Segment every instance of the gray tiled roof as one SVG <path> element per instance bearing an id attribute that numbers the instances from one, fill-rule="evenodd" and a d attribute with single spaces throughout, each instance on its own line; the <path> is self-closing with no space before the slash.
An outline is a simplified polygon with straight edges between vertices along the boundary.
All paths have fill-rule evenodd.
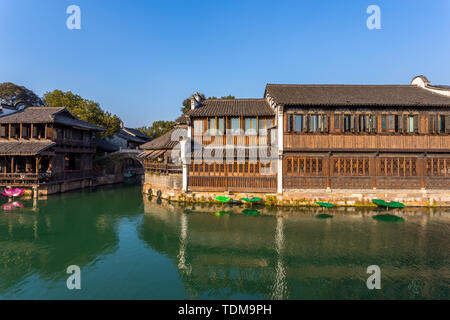
<path id="1" fill-rule="evenodd" d="M 151 139 L 151 138 L 139 131 L 139 130 L 131 128 L 125 127 L 122 129 L 127 132 L 127 133 L 135 136 L 143 140 L 147 141 Z"/>
<path id="2" fill-rule="evenodd" d="M 268 84 L 266 87 L 266 94 L 270 95 L 276 103 L 284 105 L 315 106 L 398 106 L 412 107 L 423 106 L 446 107 L 450 106 L 450 98 L 424 89 L 417 86 L 407 85 L 314 85 Z"/>
<path id="3" fill-rule="evenodd" d="M 44 151 L 53 146 L 57 144 L 51 141 L 6 141 L 4 142 L 0 142 L 0 155 L 34 155 Z"/>
<path id="4" fill-rule="evenodd" d="M 169 149 L 173 149 L 179 142 L 175 140 L 172 140 L 172 139 L 184 134 L 186 132 L 185 129 L 178 128 L 174 128 L 169 131 L 165 134 L 153 140 L 142 145 L 140 148 L 146 150 L 154 150 Z"/>
<path id="5" fill-rule="evenodd" d="M 21 111 L 17 112 L 0 118 L 0 123 L 57 123 L 70 126 L 80 127 L 80 128 L 98 131 L 104 131 L 104 129 L 100 127 L 96 126 L 84 121 L 78 119 L 71 114 L 66 108 L 62 107 L 29 107 Z"/>
<path id="6" fill-rule="evenodd" d="M 200 106 L 193 110 L 191 110 L 186 114 L 192 117 L 228 116 L 273 116 L 274 112 L 265 99 L 208 99 L 203 101 L 202 101 Z"/>

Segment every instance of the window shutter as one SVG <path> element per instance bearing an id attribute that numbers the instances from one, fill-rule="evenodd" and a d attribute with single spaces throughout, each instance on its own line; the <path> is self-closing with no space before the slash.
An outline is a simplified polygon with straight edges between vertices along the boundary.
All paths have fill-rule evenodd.
<path id="1" fill-rule="evenodd" d="M 403 118 L 403 133 L 407 133 L 408 131 L 408 116 L 404 115 Z"/>
<path id="2" fill-rule="evenodd" d="M 326 115 L 325 114 L 326 123 L 325 128 L 325 132 L 328 133 L 329 133 L 330 129 L 329 126 L 330 128 L 330 116 Z"/>
<path id="3" fill-rule="evenodd" d="M 429 124 L 429 133 L 434 133 L 434 122 L 433 115 L 429 115 L 428 126 Z"/>
<path id="4" fill-rule="evenodd" d="M 419 132 L 419 117 L 418 115 L 414 115 L 414 132 L 417 133 Z"/>
<path id="5" fill-rule="evenodd" d="M 306 115 L 306 125 L 305 129 L 306 127 L 306 132 L 310 132 L 310 115 L 308 115 L 310 114 Z"/>
<path id="6" fill-rule="evenodd" d="M 308 123 L 307 119 L 307 115 L 303 114 L 302 116 L 303 122 L 302 132 L 307 132 L 307 125 Z"/>
<path id="7" fill-rule="evenodd" d="M 445 119 L 445 131 L 446 133 L 450 133 L 450 115 L 447 115 Z"/>

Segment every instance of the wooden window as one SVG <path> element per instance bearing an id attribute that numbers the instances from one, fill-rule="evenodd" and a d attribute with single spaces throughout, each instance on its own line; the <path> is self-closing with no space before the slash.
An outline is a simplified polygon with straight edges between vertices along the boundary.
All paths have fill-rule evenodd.
<path id="1" fill-rule="evenodd" d="M 402 116 L 400 115 L 396 115 L 394 116 L 395 120 L 395 125 L 394 130 L 396 133 L 400 133 L 403 132 L 402 127 L 403 127 L 403 123 Z"/>
<path id="2" fill-rule="evenodd" d="M 23 124 L 22 127 L 22 138 L 29 139 L 31 136 L 31 125 L 29 124 Z"/>
<path id="3" fill-rule="evenodd" d="M 241 130 L 240 123 L 240 118 L 236 117 L 232 118 L 231 119 L 231 125 L 230 130 L 231 128 L 231 134 L 234 135 L 239 135 L 240 133 L 240 128 Z"/>
<path id="4" fill-rule="evenodd" d="M 245 134 L 248 135 L 257 135 L 257 119 L 255 118 L 245 118 Z"/>
<path id="5" fill-rule="evenodd" d="M 293 131 L 293 127 L 294 117 L 292 114 L 289 114 L 287 120 L 287 132 L 291 132 Z"/>
<path id="6" fill-rule="evenodd" d="M 388 124 L 388 131 L 390 132 L 394 132 L 395 128 L 395 116 L 393 115 L 389 115 L 387 116 Z"/>
<path id="7" fill-rule="evenodd" d="M 295 117 L 295 132 L 303 132 L 304 130 L 304 115 L 300 114 L 296 114 Z"/>
<path id="8" fill-rule="evenodd" d="M 382 176 L 392 176 L 396 177 L 401 176 L 417 176 L 417 159 L 413 158 L 407 158 L 399 157 L 401 158 L 389 157 L 386 158 L 381 158 L 377 161 L 379 161 L 379 174 Z"/>
<path id="9" fill-rule="evenodd" d="M 437 116 L 439 117 L 439 133 L 446 133 L 446 116 L 442 115 Z"/>
<path id="10" fill-rule="evenodd" d="M 354 117 L 351 115 L 344 115 L 344 119 L 343 130 L 345 132 L 353 132 L 354 126 Z"/>
<path id="11" fill-rule="evenodd" d="M 216 119 L 213 117 L 207 119 L 207 126 L 208 134 L 211 135 L 216 135 Z"/>
<path id="12" fill-rule="evenodd" d="M 336 131 L 340 131 L 340 115 L 334 115 L 334 130 Z"/>
<path id="13" fill-rule="evenodd" d="M 382 121 L 382 132 L 387 132 L 387 116 L 385 115 L 383 115 L 381 119 Z"/>
<path id="14" fill-rule="evenodd" d="M 370 176 L 370 158 L 361 158 L 333 158 L 333 176 Z"/>
<path id="15" fill-rule="evenodd" d="M 194 134 L 203 134 L 203 120 L 194 120 Z"/>
<path id="16" fill-rule="evenodd" d="M 217 135 L 223 135 L 224 133 L 224 118 L 220 117 L 217 120 Z"/>
<path id="17" fill-rule="evenodd" d="M 6 124 L 1 124 L 0 127 L 0 138 L 8 138 L 8 125 Z"/>

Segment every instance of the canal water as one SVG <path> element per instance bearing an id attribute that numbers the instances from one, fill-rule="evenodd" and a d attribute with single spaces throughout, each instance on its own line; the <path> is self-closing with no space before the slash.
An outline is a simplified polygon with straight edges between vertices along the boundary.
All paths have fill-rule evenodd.
<path id="1" fill-rule="evenodd" d="M 13 209 L 7 206 L 0 210 L 0 299 L 450 299 L 449 241 L 450 237 L 450 209 L 407 209 L 395 213 L 402 221 L 386 218 L 385 212 L 366 209 L 320 209 L 312 208 L 277 210 L 225 206 L 193 205 L 183 206 L 143 198 L 139 186 L 119 186 L 52 196 L 33 205 L 33 201 L 22 201 Z M 67 289 L 67 267 L 75 264 L 81 268 L 81 290 Z M 366 283 L 368 277 L 367 268 L 376 264 L 381 270 L 381 289 L 368 290 Z"/>

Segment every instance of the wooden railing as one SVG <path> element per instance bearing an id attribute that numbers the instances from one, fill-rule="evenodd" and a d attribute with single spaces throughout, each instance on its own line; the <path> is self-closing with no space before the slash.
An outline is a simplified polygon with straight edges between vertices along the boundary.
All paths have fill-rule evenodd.
<path id="1" fill-rule="evenodd" d="M 284 134 L 284 149 L 289 150 L 378 150 L 450 150 L 450 136 L 446 135 L 439 136 L 433 135 L 422 135 L 418 134 L 404 135 L 375 135 L 329 134 L 322 135 L 318 134 Z"/>
<path id="2" fill-rule="evenodd" d="M 3 185 L 27 186 L 32 185 L 36 185 L 46 180 L 46 179 L 50 179 L 51 175 L 47 173 L 0 173 L 0 184 Z"/>
<path id="3" fill-rule="evenodd" d="M 216 136 L 198 135 L 193 136 L 193 141 L 197 144 L 205 146 L 209 145 L 213 143 L 217 145 L 234 145 L 255 146 L 259 145 L 263 146 L 267 145 L 268 141 L 267 136 L 248 135 Z"/>
<path id="4" fill-rule="evenodd" d="M 178 174 L 182 173 L 182 167 L 181 165 L 173 164 L 168 164 L 150 163 L 146 163 L 145 165 L 145 169 L 146 173 L 170 174 Z"/>
<path id="5" fill-rule="evenodd" d="M 195 191 L 223 191 L 246 192 L 276 192 L 277 182 L 276 176 L 264 177 L 242 177 L 224 176 L 220 177 L 212 176 L 188 176 L 188 189 Z"/>

